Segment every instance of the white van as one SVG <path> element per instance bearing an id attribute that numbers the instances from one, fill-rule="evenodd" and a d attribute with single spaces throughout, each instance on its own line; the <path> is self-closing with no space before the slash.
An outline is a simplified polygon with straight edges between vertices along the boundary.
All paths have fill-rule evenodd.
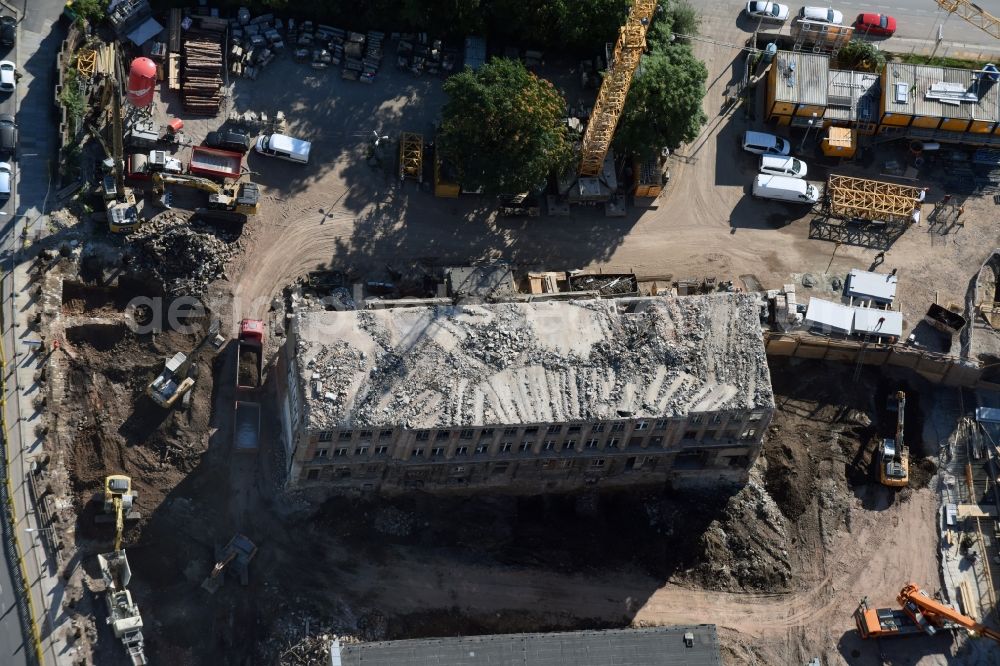
<path id="1" fill-rule="evenodd" d="M 771 134 L 752 131 L 747 131 L 744 135 L 742 144 L 744 150 L 756 154 L 767 154 L 782 155 L 786 156 L 790 154 L 790 144 L 788 140 Z"/>
<path id="2" fill-rule="evenodd" d="M 820 195 L 818 188 L 802 179 L 758 173 L 753 184 L 752 193 L 754 197 L 788 202 L 808 204 L 812 205 L 819 201 Z"/>
<path id="3" fill-rule="evenodd" d="M 767 155 L 762 155 L 760 161 L 759 172 L 763 174 L 787 176 L 795 178 L 804 178 L 807 173 L 807 165 L 799 159 L 789 156 Z"/>
<path id="4" fill-rule="evenodd" d="M 276 133 L 259 137 L 254 148 L 259 153 L 303 164 L 308 163 L 312 143 L 285 135 Z"/>

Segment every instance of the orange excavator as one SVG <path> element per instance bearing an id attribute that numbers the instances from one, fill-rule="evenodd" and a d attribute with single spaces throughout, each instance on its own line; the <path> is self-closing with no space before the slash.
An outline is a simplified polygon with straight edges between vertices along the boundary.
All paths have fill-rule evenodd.
<path id="1" fill-rule="evenodd" d="M 932 598 L 915 583 L 908 583 L 896 598 L 902 609 L 883 609 L 869 608 L 867 598 L 862 600 L 854 615 L 860 635 L 866 639 L 898 636 L 933 635 L 940 630 L 947 631 L 964 628 L 974 633 L 1000 642 L 1000 632 L 991 629 L 953 608 Z"/>

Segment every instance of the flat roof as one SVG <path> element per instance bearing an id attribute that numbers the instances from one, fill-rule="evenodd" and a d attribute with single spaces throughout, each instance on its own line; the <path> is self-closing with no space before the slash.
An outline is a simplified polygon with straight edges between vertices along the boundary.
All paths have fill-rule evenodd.
<path id="1" fill-rule="evenodd" d="M 829 59 L 827 55 L 800 51 L 796 52 L 779 51 L 776 56 L 774 66 L 776 70 L 775 101 L 822 106 L 827 106 L 827 99 Z"/>
<path id="2" fill-rule="evenodd" d="M 880 83 L 879 75 L 874 73 L 845 70 L 832 70 L 828 71 L 825 119 L 838 120 L 866 123 L 875 123 L 879 121 Z"/>
<path id="3" fill-rule="evenodd" d="M 330 666 L 721 666 L 719 643 L 715 625 L 698 625 L 632 629 L 438 638 L 346 644 L 334 640 L 331 644 Z M 685 644 L 684 637 L 688 633 L 694 638 L 690 648 Z"/>
<path id="4" fill-rule="evenodd" d="M 853 332 L 857 334 L 872 334 L 882 336 L 888 336 L 901 337 L 903 320 L 902 313 L 897 311 L 872 308 L 854 307 Z"/>
<path id="5" fill-rule="evenodd" d="M 902 312 L 846 305 L 815 297 L 810 299 L 805 318 L 806 325 L 819 326 L 847 335 L 868 333 L 883 336 L 902 336 Z M 880 324 L 879 319 L 884 319 Z"/>
<path id="6" fill-rule="evenodd" d="M 896 295 L 897 283 L 897 276 L 889 274 L 880 274 L 853 268 L 849 273 L 847 283 L 847 295 L 853 297 L 866 298 L 885 303 L 892 303 Z"/>
<path id="7" fill-rule="evenodd" d="M 884 111 L 888 113 L 940 118 L 971 119 L 995 122 L 1000 118 L 998 111 L 998 91 L 1000 84 L 989 81 L 972 70 L 891 62 L 885 68 L 886 88 L 884 99 Z M 953 91 L 956 101 L 946 102 L 936 99 L 934 93 L 927 97 L 933 88 L 939 91 Z M 968 94 L 967 100 L 957 101 L 964 94 Z"/>
<path id="8" fill-rule="evenodd" d="M 853 310 L 848 306 L 823 299 L 812 297 L 809 302 L 804 320 L 808 325 L 825 327 L 844 334 L 850 334 L 853 329 Z"/>
<path id="9" fill-rule="evenodd" d="M 696 412 L 774 407 L 757 299 L 739 292 L 685 297 L 665 296 L 593 300 L 471 304 L 341 311 L 310 310 L 299 312 L 291 325 L 306 425 L 312 430 L 399 426 L 410 429 L 667 417 Z"/>

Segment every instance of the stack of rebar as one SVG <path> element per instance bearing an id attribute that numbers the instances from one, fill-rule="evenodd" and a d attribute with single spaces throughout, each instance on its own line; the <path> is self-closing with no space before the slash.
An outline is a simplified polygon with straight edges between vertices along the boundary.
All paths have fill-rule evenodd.
<path id="1" fill-rule="evenodd" d="M 201 29 L 188 31 L 183 46 L 183 69 L 181 91 L 185 110 L 191 113 L 209 115 L 216 115 L 222 100 L 223 45 L 226 23 L 217 24 L 210 21 L 206 22 L 209 17 L 202 17 Z"/>

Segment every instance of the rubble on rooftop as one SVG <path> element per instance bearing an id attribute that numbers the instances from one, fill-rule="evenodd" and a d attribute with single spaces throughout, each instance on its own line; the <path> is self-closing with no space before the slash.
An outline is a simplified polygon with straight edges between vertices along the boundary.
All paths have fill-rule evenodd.
<path id="1" fill-rule="evenodd" d="M 304 311 L 295 319 L 296 354 L 310 429 L 392 426 L 423 428 L 684 415 L 688 412 L 772 407 L 773 402 L 756 299 L 744 294 L 719 294 L 684 298 L 662 297 L 534 303 L 508 303 L 340 312 Z"/>

